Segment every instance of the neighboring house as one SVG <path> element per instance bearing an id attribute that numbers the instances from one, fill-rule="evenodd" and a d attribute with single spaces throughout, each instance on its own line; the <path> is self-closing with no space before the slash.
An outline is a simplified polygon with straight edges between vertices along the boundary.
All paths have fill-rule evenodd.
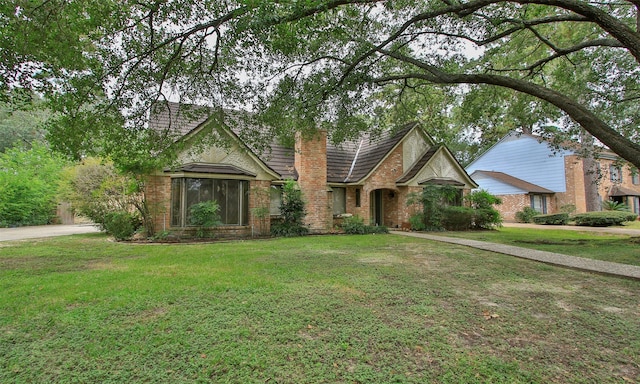
<path id="1" fill-rule="evenodd" d="M 166 128 L 170 123 L 179 125 L 187 143 L 179 158 L 180 166 L 160 171 L 150 177 L 145 191 L 158 231 L 189 231 L 189 207 L 198 202 L 214 199 L 220 204 L 223 225 L 217 229 L 219 236 L 242 237 L 258 233 L 268 233 L 271 218 L 279 214 L 280 188 L 286 179 L 293 179 L 297 181 L 304 195 L 307 214 L 305 221 L 311 232 L 320 233 L 332 230 L 342 217 L 356 215 L 373 225 L 398 227 L 407 222 L 413 211 L 407 204 L 409 193 L 422 191 L 426 184 L 443 184 L 456 186 L 462 195 L 477 186 L 445 146 L 435 144 L 432 138 L 416 123 L 406 125 L 393 134 L 387 133 L 376 139 L 366 136 L 359 140 L 338 146 L 329 144 L 325 132 L 319 131 L 315 137 L 307 138 L 297 135 L 294 149 L 274 143 L 266 153 L 261 153 L 249 147 L 230 129 L 218 127 L 218 132 L 228 135 L 232 142 L 230 146 L 211 146 L 196 154 L 189 154 L 197 135 L 204 134 L 210 122 L 206 118 L 191 122 L 180 118 L 179 104 L 169 104 L 169 111 L 151 116 L 150 125 L 157 129 Z M 265 221 L 265 211 L 269 213 Z"/>
<path id="2" fill-rule="evenodd" d="M 577 213 L 601 209 L 601 200 L 613 200 L 625 203 L 637 214 L 640 209 L 640 187 L 637 170 L 621 164 L 620 159 L 612 153 L 607 151 L 602 153 L 597 160 L 591 162 L 580 157 L 576 152 L 565 149 L 556 149 L 540 138 L 532 135 L 515 133 L 506 136 L 467 166 L 466 170 L 480 187 L 501 198 L 504 203 L 497 207 L 506 221 L 515 220 L 515 213 L 526 207 L 530 207 L 542 213 L 559 213 L 563 207 L 574 205 Z"/>

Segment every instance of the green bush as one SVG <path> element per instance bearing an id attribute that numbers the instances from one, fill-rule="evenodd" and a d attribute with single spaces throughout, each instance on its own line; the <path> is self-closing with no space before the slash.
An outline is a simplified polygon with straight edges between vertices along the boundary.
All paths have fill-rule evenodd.
<path id="1" fill-rule="evenodd" d="M 193 204 L 189 209 L 189 222 L 190 224 L 198 227 L 196 234 L 197 237 L 202 238 L 209 234 L 210 234 L 210 228 L 221 224 L 219 215 L 220 207 L 216 200 L 211 200 Z"/>
<path id="2" fill-rule="evenodd" d="M 623 203 L 611 200 L 607 200 L 602 202 L 602 208 L 607 211 L 629 211 L 629 207 Z"/>
<path id="3" fill-rule="evenodd" d="M 569 213 L 558 213 L 556 214 L 551 214 L 537 215 L 532 218 L 533 223 L 537 224 L 548 225 L 566 225 L 569 219 Z"/>
<path id="4" fill-rule="evenodd" d="M 19 147 L 10 148 L 4 153 L 0 153 L 0 225 L 7 226 L 42 225 L 51 223 L 55 219 L 60 176 L 67 161 L 42 144 L 34 143 L 30 149 Z"/>
<path id="5" fill-rule="evenodd" d="M 300 236 L 308 234 L 308 229 L 304 224 L 304 217 L 306 216 L 305 205 L 302 193 L 297 184 L 294 180 L 286 180 L 283 186 L 282 193 L 282 202 L 280 208 L 281 221 L 271 225 L 271 234 L 274 236 L 281 236 L 285 237 Z"/>
<path id="6" fill-rule="evenodd" d="M 423 213 L 416 213 L 409 218 L 409 222 L 412 230 L 418 231 L 422 231 L 426 230 L 425 220 L 424 215 Z"/>
<path id="7" fill-rule="evenodd" d="M 479 208 L 475 209 L 474 216 L 473 229 L 492 229 L 498 227 L 502 225 L 502 218 L 500 214 L 496 209 L 492 208 Z"/>
<path id="8" fill-rule="evenodd" d="M 467 230 L 471 229 L 473 225 L 474 215 L 474 209 L 467 207 L 454 206 L 444 207 L 441 222 L 442 226 L 447 230 L 454 231 L 460 231 Z"/>
<path id="9" fill-rule="evenodd" d="M 383 226 L 373 226 L 365 225 L 363 219 L 358 216 L 352 216 L 344 219 L 342 226 L 341 226 L 345 233 L 350 234 L 364 234 L 385 233 L 389 232 L 387 227 Z"/>
<path id="10" fill-rule="evenodd" d="M 304 226 L 297 224 L 282 221 L 280 222 L 272 223 L 271 228 L 271 232 L 272 236 L 281 237 L 290 237 L 303 236 L 308 234 L 308 228 Z"/>
<path id="11" fill-rule="evenodd" d="M 113 236 L 117 240 L 127 240 L 131 238 L 142 224 L 140 219 L 135 215 L 128 212 L 111 212 L 105 215 L 103 222 L 101 225 L 103 230 L 107 233 Z"/>
<path id="12" fill-rule="evenodd" d="M 540 213 L 534 209 L 530 207 L 524 207 L 523 211 L 516 212 L 515 217 L 516 221 L 522 223 L 528 223 L 532 222 L 533 217 L 539 215 Z"/>
<path id="13" fill-rule="evenodd" d="M 576 225 L 585 226 L 602 227 L 616 225 L 622 225 L 622 223 L 629 221 L 633 221 L 637 219 L 637 215 L 631 212 L 617 211 L 602 211 L 598 212 L 588 212 L 575 215 L 574 218 Z"/>

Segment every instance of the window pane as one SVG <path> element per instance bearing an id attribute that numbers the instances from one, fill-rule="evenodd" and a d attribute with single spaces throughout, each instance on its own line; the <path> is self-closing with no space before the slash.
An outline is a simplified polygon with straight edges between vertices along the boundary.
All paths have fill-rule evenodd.
<path id="1" fill-rule="evenodd" d="M 531 198 L 531 207 L 535 210 L 540 213 L 546 213 L 546 200 L 544 196 L 542 195 L 532 195 Z"/>
<path id="2" fill-rule="evenodd" d="M 282 200 L 282 191 L 281 187 L 277 186 L 271 186 L 270 191 L 270 215 L 279 215 L 280 213 L 280 207 Z"/>
<path id="3" fill-rule="evenodd" d="M 346 188 L 339 188 L 333 187 L 333 214 L 338 215 L 342 214 L 346 212 Z"/>
<path id="4" fill-rule="evenodd" d="M 242 197 L 241 202 L 241 216 L 240 225 L 247 225 L 249 221 L 249 181 L 240 181 L 239 184 L 240 184 L 242 193 L 241 194 Z"/>
<path id="5" fill-rule="evenodd" d="M 185 206 L 187 218 L 187 223 L 190 223 L 190 210 L 191 206 L 198 203 L 212 200 L 213 192 L 213 180 L 209 179 L 204 179 L 186 178 L 186 202 Z"/>
<path id="6" fill-rule="evenodd" d="M 226 224 L 235 225 L 240 224 L 239 210 L 241 197 L 240 193 L 239 182 L 236 180 L 226 180 L 222 183 L 226 185 L 226 202 L 225 206 L 226 212 L 226 221 L 223 222 Z"/>
<path id="7" fill-rule="evenodd" d="M 182 212 L 181 208 L 182 198 L 182 185 L 183 179 L 179 178 L 171 179 L 171 213 L 170 211 L 171 219 L 171 226 L 182 226 Z"/>

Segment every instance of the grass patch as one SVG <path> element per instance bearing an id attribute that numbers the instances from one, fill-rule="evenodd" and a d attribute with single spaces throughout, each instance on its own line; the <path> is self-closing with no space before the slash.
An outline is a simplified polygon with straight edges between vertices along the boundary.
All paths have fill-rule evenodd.
<path id="1" fill-rule="evenodd" d="M 496 230 L 488 231 L 442 232 L 443 236 L 464 238 L 511 245 L 569 255 L 633 265 L 640 266 L 640 238 L 627 235 L 620 235 L 605 233 L 546 229 L 502 227 Z"/>
<path id="2" fill-rule="evenodd" d="M 640 282 L 568 270 L 483 251 L 419 239 L 382 235 L 313 237 L 191 245 L 136 245 L 109 242 L 103 235 L 83 235 L 37 241 L 4 243 L 0 250 L 0 382 L 277 382 L 476 383 L 621 382 L 640 380 L 640 309 L 637 302 Z"/>

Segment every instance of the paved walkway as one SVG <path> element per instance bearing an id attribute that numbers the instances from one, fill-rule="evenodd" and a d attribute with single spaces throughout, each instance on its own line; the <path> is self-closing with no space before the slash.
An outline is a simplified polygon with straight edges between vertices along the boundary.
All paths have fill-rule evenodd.
<path id="1" fill-rule="evenodd" d="M 393 234 L 427 239 L 437 241 L 467 246 L 475 248 L 541 262 L 566 267 L 612 275 L 625 277 L 629 278 L 640 279 L 640 267 L 636 266 L 571 256 L 555 253 L 501 244 L 458 238 L 454 238 L 427 233 L 392 231 Z"/>
<path id="2" fill-rule="evenodd" d="M 0 241 L 20 240 L 37 238 L 61 236 L 67 235 L 99 232 L 98 228 L 92 224 L 76 224 L 72 225 L 55 225 L 33 226 L 29 226 L 13 228 L 0 228 Z"/>

